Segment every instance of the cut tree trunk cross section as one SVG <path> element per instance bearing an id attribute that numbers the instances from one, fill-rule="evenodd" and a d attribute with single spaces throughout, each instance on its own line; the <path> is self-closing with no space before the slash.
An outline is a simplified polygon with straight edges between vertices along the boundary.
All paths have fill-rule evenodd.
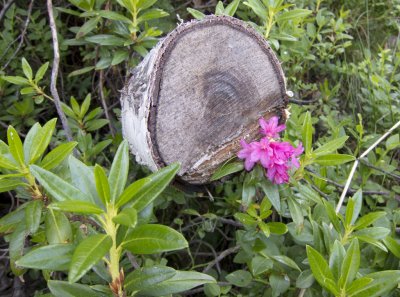
<path id="1" fill-rule="evenodd" d="M 258 120 L 261 116 L 267 119 L 276 114 L 284 121 L 288 98 L 286 92 L 285 79 L 279 62 L 265 39 L 247 24 L 232 17 L 218 16 L 210 16 L 200 21 L 193 21 L 181 24 L 161 41 L 132 72 L 132 76 L 122 92 L 121 100 L 123 133 L 139 163 L 148 166 L 152 171 L 177 161 L 181 163 L 181 169 L 178 175 L 182 181 L 192 184 L 206 184 L 215 170 L 230 158 L 234 157 L 240 148 L 239 139 L 255 140 L 258 130 Z"/>

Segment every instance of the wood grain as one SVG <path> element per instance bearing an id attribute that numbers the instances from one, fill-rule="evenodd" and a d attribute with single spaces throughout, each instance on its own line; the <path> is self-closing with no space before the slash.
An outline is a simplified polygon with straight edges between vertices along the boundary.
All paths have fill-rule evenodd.
<path id="1" fill-rule="evenodd" d="M 134 69 L 130 80 L 121 95 L 123 132 L 139 162 L 148 166 L 154 170 L 176 161 L 181 162 L 182 166 L 180 173 L 181 179 L 192 184 L 202 184 L 207 182 L 215 169 L 239 150 L 239 139 L 256 137 L 258 119 L 262 116 L 269 117 L 273 114 L 283 115 L 287 100 L 284 77 L 279 63 L 267 42 L 248 25 L 234 18 L 212 16 L 203 20 L 182 24 L 157 45 L 140 65 Z"/>

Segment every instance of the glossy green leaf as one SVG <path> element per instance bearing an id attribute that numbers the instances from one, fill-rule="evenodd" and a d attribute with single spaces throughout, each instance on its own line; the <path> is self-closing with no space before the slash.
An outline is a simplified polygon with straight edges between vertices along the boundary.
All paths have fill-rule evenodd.
<path id="1" fill-rule="evenodd" d="M 398 258 L 400 258 L 400 245 L 398 241 L 392 237 L 388 236 L 383 240 L 383 241 L 388 249 Z"/>
<path id="2" fill-rule="evenodd" d="M 353 292 L 347 296 L 350 297 L 366 297 L 364 296 L 373 297 L 377 297 L 384 296 L 384 294 L 390 291 L 395 288 L 398 284 L 400 280 L 400 270 L 391 270 L 393 271 L 387 270 L 389 271 L 382 271 L 365 275 L 364 278 L 369 278 L 373 279 L 373 281 L 364 286 L 352 291 Z"/>
<path id="3" fill-rule="evenodd" d="M 122 38 L 118 37 L 114 35 L 104 34 L 98 34 L 100 35 L 95 35 L 88 37 L 85 38 L 85 40 L 90 42 L 105 46 L 122 46 L 125 44 L 126 40 Z"/>
<path id="4" fill-rule="evenodd" d="M 383 239 L 390 234 L 390 230 L 384 227 L 371 227 L 367 228 L 361 229 L 355 232 L 354 233 L 355 236 L 362 236 L 369 237 L 374 239 L 379 240 Z"/>
<path id="5" fill-rule="evenodd" d="M 65 143 L 61 144 L 48 153 L 43 159 L 40 164 L 40 166 L 44 169 L 49 170 L 54 168 L 61 164 L 65 159 L 65 158 L 69 156 L 78 143 L 76 142 L 67 142 L 69 143 Z"/>
<path id="6" fill-rule="evenodd" d="M 151 7 L 152 6 L 158 1 L 156 0 L 137 0 L 137 8 L 140 10 L 144 10 Z"/>
<path id="7" fill-rule="evenodd" d="M 352 220 L 353 222 L 353 216 L 354 212 L 355 202 L 351 197 L 348 201 L 346 208 L 345 217 L 345 224 L 346 228 L 349 228 L 351 225 Z"/>
<path id="8" fill-rule="evenodd" d="M 141 179 L 136 181 L 127 187 L 117 200 L 116 205 L 118 207 L 122 206 L 127 203 L 136 196 L 139 191 L 141 190 L 144 185 L 146 185 L 151 182 L 151 178 L 143 178 Z"/>
<path id="9" fill-rule="evenodd" d="M 289 11 L 281 13 L 277 18 L 278 22 L 283 22 L 293 20 L 293 21 L 297 21 L 297 19 L 302 19 L 311 14 L 312 12 L 311 10 L 303 9 L 294 9 Z"/>
<path id="10" fill-rule="evenodd" d="M 280 213 L 281 211 L 281 203 L 279 194 L 279 190 L 277 185 L 273 184 L 270 181 L 264 180 L 259 183 L 264 193 L 275 209 Z"/>
<path id="11" fill-rule="evenodd" d="M 215 279 L 209 275 L 193 271 L 176 271 L 176 274 L 171 278 L 160 283 L 156 284 L 152 286 L 147 289 L 140 290 L 140 294 L 144 296 L 163 296 L 176 293 L 183 292 L 204 284 L 209 283 L 215 283 Z"/>
<path id="12" fill-rule="evenodd" d="M 195 9 L 189 8 L 187 8 L 187 10 L 192 16 L 198 20 L 201 20 L 205 18 L 205 14 L 204 14 L 201 12 Z"/>
<path id="13" fill-rule="evenodd" d="M 96 68 L 93 66 L 86 66 L 88 67 L 84 67 L 80 69 L 73 71 L 72 72 L 68 74 L 68 78 L 75 76 L 81 75 L 91 71 Z M 64 104 L 63 109 L 65 109 L 65 105 Z"/>
<path id="14" fill-rule="evenodd" d="M 63 271 L 68 270 L 69 265 L 72 258 L 72 253 L 75 247 L 71 244 L 50 244 L 52 245 L 43 246 L 30 251 L 16 262 L 16 265 L 23 267 L 42 270 Z"/>
<path id="15" fill-rule="evenodd" d="M 146 181 L 140 188 L 137 192 L 135 191 L 130 192 L 129 195 L 122 194 L 120 198 L 117 202 L 117 206 L 122 205 L 121 201 L 131 201 L 131 207 L 133 207 L 139 212 L 153 202 L 158 196 L 168 185 L 173 179 L 179 170 L 180 166 L 177 162 L 163 168 L 147 177 L 146 176 Z M 134 192 L 135 192 L 133 196 L 129 196 Z"/>
<path id="16" fill-rule="evenodd" d="M 302 129 L 302 143 L 304 147 L 305 151 L 305 154 L 307 154 L 311 153 L 312 141 L 313 128 L 312 127 L 311 116 L 310 112 L 306 112 L 306 115 L 305 115 L 303 124 Z"/>
<path id="17" fill-rule="evenodd" d="M 333 247 L 330 254 L 329 261 L 329 267 L 333 274 L 334 278 L 334 279 L 338 280 L 341 276 L 342 266 L 344 258 L 346 254 L 346 252 L 342 244 L 337 240 L 334 241 Z"/>
<path id="18" fill-rule="evenodd" d="M 24 154 L 24 158 L 25 164 L 28 164 L 30 159 L 30 150 L 31 150 L 34 139 L 37 138 L 37 134 L 38 135 L 42 128 L 40 124 L 39 123 L 35 123 L 30 129 L 27 134 L 24 140 L 23 146 Z"/>
<path id="19" fill-rule="evenodd" d="M 358 291 L 363 288 L 367 285 L 371 283 L 374 280 L 371 278 L 362 277 L 353 281 L 346 289 L 346 296 L 351 296 L 353 293 Z"/>
<path id="20" fill-rule="evenodd" d="M 301 272 L 296 281 L 296 287 L 299 288 L 306 289 L 312 286 L 315 280 L 311 270 L 305 270 Z"/>
<path id="21" fill-rule="evenodd" d="M 82 25 L 77 33 L 75 38 L 77 39 L 81 38 L 85 36 L 89 33 L 93 31 L 97 26 L 101 18 L 99 17 L 93 17 L 95 18 L 91 18 Z"/>
<path id="22" fill-rule="evenodd" d="M 72 200 L 66 200 L 64 201 L 60 201 L 52 203 L 48 206 L 48 207 L 52 209 L 61 211 L 66 212 L 78 213 L 83 214 L 100 214 L 104 212 L 103 210 L 96 205 L 92 203 L 88 202 Z"/>
<path id="23" fill-rule="evenodd" d="M 13 233 L 10 235 L 9 240 L 9 245 L 8 249 L 9 249 L 10 264 L 9 264 L 12 272 L 17 276 L 22 275 L 24 271 L 23 270 L 16 267 L 15 262 L 20 259 L 23 255 L 25 246 L 26 239 L 28 235 L 27 229 L 24 221 L 21 221 L 16 227 Z"/>
<path id="24" fill-rule="evenodd" d="M 92 199 L 87 195 L 70 184 L 63 180 L 63 179 L 52 173 L 35 165 L 30 165 L 30 171 L 44 188 L 52 197 L 58 201 L 71 200 L 77 200 L 82 201 L 91 202 Z"/>
<path id="25" fill-rule="evenodd" d="M 19 166 L 15 163 L 10 160 L 4 156 L 2 155 L 0 155 L 0 168 L 3 168 L 11 170 L 19 170 Z"/>
<path id="26" fill-rule="evenodd" d="M 29 163 L 31 164 L 35 162 L 36 160 L 40 158 L 47 148 L 51 140 L 55 127 L 57 120 L 58 119 L 53 119 L 48 122 L 41 128 L 40 128 L 38 132 L 35 136 L 32 141 L 32 144 L 29 153 Z"/>
<path id="27" fill-rule="evenodd" d="M 360 265 L 360 253 L 358 240 L 356 238 L 354 239 L 353 239 L 348 249 L 347 250 L 341 269 L 341 275 L 339 281 L 339 285 L 341 288 L 345 288 L 352 282 L 355 277 Z"/>
<path id="28" fill-rule="evenodd" d="M 133 292 L 147 289 L 164 281 L 172 278 L 176 273 L 175 269 L 169 267 L 161 266 L 155 266 L 149 267 L 142 268 L 135 270 L 127 275 L 124 282 L 124 286 L 128 291 Z"/>
<path id="29" fill-rule="evenodd" d="M 214 174 L 212 175 L 211 180 L 212 181 L 217 180 L 223 177 L 243 170 L 244 168 L 243 162 L 231 162 L 233 163 L 229 163 L 225 164 L 216 170 Z"/>
<path id="30" fill-rule="evenodd" d="M 29 64 L 25 58 L 22 58 L 22 69 L 24 73 L 24 74 L 28 80 L 32 80 L 33 78 L 33 74 L 31 66 Z"/>
<path id="31" fill-rule="evenodd" d="M 258 17 L 259 17 L 264 21 L 266 20 L 267 14 L 267 10 L 266 8 L 260 0 L 247 0 L 249 1 L 245 1 L 244 4 L 250 7 Z"/>
<path id="32" fill-rule="evenodd" d="M 138 24 L 154 19 L 158 19 L 160 18 L 167 17 L 169 14 L 161 9 L 150 9 L 141 14 L 139 18 L 137 20 Z"/>
<path id="33" fill-rule="evenodd" d="M 355 157 L 351 155 L 341 154 L 327 154 L 316 158 L 314 161 L 316 163 L 323 166 L 332 166 L 339 165 L 350 162 L 355 160 Z"/>
<path id="34" fill-rule="evenodd" d="M 24 157 L 23 146 L 20 138 L 16 130 L 11 126 L 9 126 L 7 132 L 7 138 L 10 152 L 14 159 L 18 162 L 20 166 L 24 166 L 25 165 L 24 161 Z"/>
<path id="35" fill-rule="evenodd" d="M 0 233 L 8 233 L 14 230 L 16 226 L 20 224 L 20 223 L 25 221 L 25 210 L 26 204 L 23 204 L 23 205 L 19 207 L 15 210 L 7 214 L 0 218 Z"/>
<path id="36" fill-rule="evenodd" d="M 27 184 L 25 184 L 19 180 L 15 179 L 11 179 L 3 178 L 5 179 L 0 179 L 0 193 L 9 191 L 13 190 L 19 186 L 27 186 Z"/>
<path id="37" fill-rule="evenodd" d="M 136 226 L 138 217 L 137 218 L 137 213 L 136 209 L 132 208 L 125 208 L 116 216 L 112 219 L 114 223 L 120 224 L 125 226 L 133 228 Z"/>
<path id="38" fill-rule="evenodd" d="M 89 201 L 96 204 L 101 205 L 96 188 L 94 174 L 93 169 L 82 162 L 76 158 L 71 154 L 68 159 L 68 163 L 71 175 L 72 183 L 74 186 L 84 193 Z"/>
<path id="39" fill-rule="evenodd" d="M 240 3 L 240 0 L 235 0 L 228 4 L 224 11 L 224 15 L 225 14 L 229 16 L 233 16 L 235 14 L 238 7 Z"/>
<path id="40" fill-rule="evenodd" d="M 111 202 L 114 203 L 124 190 L 126 183 L 127 178 L 129 169 L 129 154 L 128 145 L 125 139 L 120 145 L 117 151 L 112 164 L 108 178 L 110 190 L 111 198 Z"/>
<path id="41" fill-rule="evenodd" d="M 49 280 L 47 284 L 52 294 L 57 297 L 76 297 L 80 296 L 89 297 L 99 297 L 99 293 L 92 289 L 87 285 L 78 284 L 74 283 L 73 284 L 63 281 Z"/>
<path id="42" fill-rule="evenodd" d="M 112 241 L 111 237 L 105 234 L 97 234 L 86 238 L 78 245 L 72 257 L 68 278 L 69 282 L 76 282 L 102 258 L 103 258 L 112 246 Z"/>
<path id="43" fill-rule="evenodd" d="M 188 243 L 182 234 L 171 228 L 163 225 L 153 224 L 149 224 L 147 225 L 143 225 L 133 229 L 122 244 L 122 246 L 130 251 L 135 254 L 151 254 L 182 249 L 188 247 Z"/>
<path id="44" fill-rule="evenodd" d="M 47 62 L 41 66 L 36 73 L 35 77 L 34 79 L 37 84 L 40 80 L 41 81 L 45 74 L 48 68 L 49 64 L 49 62 Z"/>
<path id="45" fill-rule="evenodd" d="M 67 243 L 72 241 L 72 231 L 70 223 L 67 217 L 61 212 L 52 209 L 48 209 L 45 218 L 45 229 L 47 241 L 51 244 L 62 244 Z"/>
<path id="46" fill-rule="evenodd" d="M 286 233 L 288 230 L 287 226 L 283 223 L 279 222 L 268 222 L 267 225 L 270 230 L 271 233 L 276 234 L 282 235 Z"/>
<path id="47" fill-rule="evenodd" d="M 8 82 L 17 85 L 21 85 L 21 86 L 25 85 L 29 85 L 29 81 L 26 78 L 18 76 L 2 76 L 2 80 L 3 79 Z"/>
<path id="48" fill-rule="evenodd" d="M 324 144 L 320 147 L 317 149 L 313 151 L 313 154 L 318 157 L 323 155 L 332 153 L 336 151 L 338 149 L 342 147 L 347 140 L 348 138 L 348 136 L 343 136 L 336 139 L 330 141 Z"/>
<path id="49" fill-rule="evenodd" d="M 250 268 L 251 266 L 251 273 L 255 276 L 259 275 L 273 268 L 273 262 L 271 259 L 260 256 L 256 256 L 252 258 Z"/>
<path id="50" fill-rule="evenodd" d="M 332 272 L 331 272 L 327 263 L 320 253 L 311 247 L 307 245 L 306 249 L 310 267 L 317 282 L 323 287 L 328 290 L 335 295 L 339 295 L 338 289 L 335 284 Z"/>
<path id="51" fill-rule="evenodd" d="M 104 205 L 107 205 L 110 201 L 111 197 L 110 190 L 109 182 L 107 178 L 106 174 L 103 168 L 100 166 L 96 164 L 94 170 L 94 174 L 97 192 L 100 198 Z"/>
<path id="52" fill-rule="evenodd" d="M 238 287 L 244 287 L 248 286 L 251 282 L 252 280 L 252 276 L 250 273 L 250 272 L 243 270 L 237 270 L 231 273 L 226 276 L 226 280 L 230 282 L 232 284 Z"/>
<path id="53" fill-rule="evenodd" d="M 132 21 L 128 18 L 116 12 L 108 10 L 101 10 L 96 12 L 98 15 L 104 18 L 116 21 L 120 21 L 130 24 L 128 23 L 132 23 Z"/>
<path id="54" fill-rule="evenodd" d="M 282 255 L 278 255 L 274 256 L 271 256 L 269 257 L 276 261 L 286 265 L 301 272 L 301 270 L 297 264 L 290 258 L 286 256 Z"/>
<path id="55" fill-rule="evenodd" d="M 43 207 L 43 202 L 40 200 L 35 200 L 28 202 L 26 207 L 25 208 L 25 217 L 26 225 L 28 226 L 28 230 L 30 234 L 34 234 L 38 230 L 41 220 L 42 211 Z"/>
<path id="56" fill-rule="evenodd" d="M 377 212 L 372 212 L 367 214 L 363 216 L 359 219 L 356 222 L 354 227 L 356 230 L 365 228 L 372 224 L 377 220 L 382 217 L 386 216 L 387 213 L 383 211 L 379 211 Z"/>

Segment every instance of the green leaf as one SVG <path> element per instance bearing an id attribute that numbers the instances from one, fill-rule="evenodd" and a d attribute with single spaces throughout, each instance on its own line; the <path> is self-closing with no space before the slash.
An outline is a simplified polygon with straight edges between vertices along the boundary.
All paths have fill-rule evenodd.
<path id="1" fill-rule="evenodd" d="M 303 9 L 294 9 L 289 11 L 281 13 L 277 18 L 278 22 L 283 22 L 291 20 L 303 19 L 304 18 L 313 12 L 311 10 Z"/>
<path id="2" fill-rule="evenodd" d="M 195 287 L 208 283 L 215 283 L 215 279 L 209 275 L 193 271 L 176 271 L 176 274 L 171 278 L 162 282 L 149 287 L 148 289 L 144 289 L 140 290 L 140 294 L 144 296 L 163 296 L 177 293 L 189 290 Z"/>
<path id="3" fill-rule="evenodd" d="M 0 167 L 3 168 L 13 170 L 19 170 L 19 169 L 18 165 L 8 159 L 3 155 L 0 155 Z"/>
<path id="4" fill-rule="evenodd" d="M 103 210 L 94 204 L 89 202 L 72 200 L 64 200 L 66 201 L 62 201 L 51 203 L 48 207 L 52 209 L 61 211 L 66 212 L 78 213 L 83 214 L 100 214 L 104 212 Z"/>
<path id="5" fill-rule="evenodd" d="M 36 73 L 35 78 L 36 79 L 34 79 L 37 84 L 40 80 L 41 81 L 45 74 L 48 68 L 49 64 L 49 62 L 47 62 L 41 66 Z"/>
<path id="6" fill-rule="evenodd" d="M 355 225 L 354 224 L 358 218 L 359 215 L 362 207 L 363 201 L 362 193 L 362 189 L 358 189 L 356 193 L 353 195 L 351 199 L 354 200 L 354 208 L 352 216 L 352 219 L 350 223 L 351 225 Z"/>
<path id="7" fill-rule="evenodd" d="M 377 212 L 372 212 L 365 215 L 356 221 L 354 228 L 356 230 L 362 229 L 372 224 L 377 220 L 382 217 L 386 216 L 387 213 L 384 211 L 379 211 Z"/>
<path id="8" fill-rule="evenodd" d="M 72 257 L 68 278 L 69 282 L 76 282 L 101 259 L 108 252 L 112 245 L 112 240 L 110 236 L 103 234 L 97 234 L 86 238 L 78 245 Z"/>
<path id="9" fill-rule="evenodd" d="M 91 101 L 91 95 L 92 94 L 88 93 L 83 102 L 80 109 L 80 117 L 83 118 L 85 116 L 89 109 Z"/>
<path id="10" fill-rule="evenodd" d="M 354 206 L 355 202 L 351 197 L 348 201 L 346 208 L 345 217 L 345 224 L 346 228 L 349 228 L 351 225 L 351 223 L 353 220 Z"/>
<path id="11" fill-rule="evenodd" d="M 88 37 L 85 38 L 86 41 L 94 43 L 105 46 L 124 46 L 124 43 L 127 41 L 124 39 L 113 35 L 103 34 L 99 34 L 101 35 L 96 35 Z"/>
<path id="12" fill-rule="evenodd" d="M 356 239 L 357 238 L 353 239 L 346 253 L 341 269 L 341 275 L 339 281 L 339 285 L 341 288 L 345 288 L 352 282 L 355 277 L 360 265 L 360 253 L 358 240 Z"/>
<path id="13" fill-rule="evenodd" d="M 16 226 L 17 225 L 18 225 L 25 220 L 25 210 L 26 204 L 24 204 L 15 210 L 7 214 L 0 218 L 0 233 L 8 233 L 14 230 Z"/>
<path id="14" fill-rule="evenodd" d="M 129 168 L 129 156 L 128 145 L 125 139 L 120 145 L 118 149 L 114 158 L 108 178 L 109 184 L 111 191 L 111 202 L 114 203 L 124 190 L 128 174 Z"/>
<path id="15" fill-rule="evenodd" d="M 90 19 L 82 25 L 77 33 L 75 38 L 77 39 L 81 38 L 85 36 L 89 33 L 93 31 L 97 26 L 100 20 L 100 17 L 96 17 Z"/>
<path id="16" fill-rule="evenodd" d="M 274 256 L 270 256 L 270 258 L 274 259 L 276 261 L 286 265 L 301 272 L 301 270 L 297 264 L 293 260 L 286 256 L 282 255 L 278 255 Z"/>
<path id="17" fill-rule="evenodd" d="M 316 158 L 314 161 L 316 163 L 323 166 L 329 166 L 340 165 L 348 162 L 353 161 L 356 159 L 355 157 L 351 155 L 341 154 L 327 154 Z"/>
<path id="18" fill-rule="evenodd" d="M 187 8 L 187 10 L 192 16 L 198 20 L 201 20 L 205 18 L 205 14 L 204 14 L 201 12 L 195 9 L 189 8 Z"/>
<path id="19" fill-rule="evenodd" d="M 296 281 L 296 287 L 299 288 L 306 289 L 312 286 L 314 282 L 315 279 L 313 275 L 311 270 L 305 270 L 301 272 Z"/>
<path id="20" fill-rule="evenodd" d="M 339 294 L 338 288 L 336 287 L 332 272 L 331 272 L 327 263 L 320 253 L 311 247 L 307 245 L 306 247 L 307 255 L 312 272 L 314 277 L 321 286 L 328 290 L 335 295 Z"/>
<path id="21" fill-rule="evenodd" d="M 13 190 L 19 186 L 27 186 L 27 184 L 25 184 L 19 180 L 14 179 L 10 179 L 4 178 L 5 179 L 0 179 L 0 193 L 9 191 Z"/>
<path id="22" fill-rule="evenodd" d="M 30 165 L 30 171 L 44 188 L 52 197 L 58 201 L 71 200 L 77 200 L 87 202 L 91 202 L 91 197 L 79 190 L 56 175 L 50 172 L 35 165 Z"/>
<path id="23" fill-rule="evenodd" d="M 10 267 L 12 272 L 17 276 L 21 275 L 24 271 L 21 270 L 16 267 L 15 262 L 20 259 L 23 255 L 25 246 L 26 238 L 28 234 L 26 230 L 27 229 L 24 221 L 19 223 L 16 227 L 14 231 L 9 238 L 9 247 L 8 247 L 10 259 Z"/>
<path id="24" fill-rule="evenodd" d="M 79 296 L 92 297 L 99 297 L 99 294 L 88 286 L 87 285 L 77 284 L 76 283 L 72 284 L 68 283 L 69 282 L 61 281 L 49 280 L 47 284 L 52 294 L 57 297 L 75 297 Z"/>
<path id="25" fill-rule="evenodd" d="M 259 17 L 264 21 L 266 20 L 267 14 L 267 10 L 266 8 L 260 0 L 249 0 L 243 3 L 245 4 L 245 5 L 250 7 L 258 17 Z"/>
<path id="26" fill-rule="evenodd" d="M 25 255 L 16 262 L 16 265 L 23 267 L 41 270 L 63 271 L 68 270 L 69 265 L 72 258 L 72 253 L 75 247 L 71 244 L 50 244 L 52 245 L 43 246 L 35 249 L 31 251 Z"/>
<path id="27" fill-rule="evenodd" d="M 138 24 L 154 19 L 157 19 L 165 17 L 169 15 L 169 14 L 161 9 L 151 9 L 146 11 L 142 14 L 140 16 L 137 20 Z"/>
<path id="28" fill-rule="evenodd" d="M 368 236 L 358 235 L 357 234 L 356 238 L 361 241 L 365 242 L 376 247 L 380 249 L 386 253 L 388 252 L 387 248 L 386 247 L 383 243 L 378 240 Z"/>
<path id="29" fill-rule="evenodd" d="M 129 186 L 126 190 L 121 196 L 117 202 L 117 206 L 120 206 L 124 204 L 123 202 L 131 201 L 132 203 L 131 207 L 133 207 L 139 212 L 155 200 L 161 192 L 165 189 L 175 176 L 179 170 L 181 166 L 177 163 L 172 164 L 163 168 L 147 177 L 146 176 L 146 181 L 136 192 L 135 188 L 128 192 Z M 135 195 L 131 196 L 133 192 Z"/>
<path id="30" fill-rule="evenodd" d="M 48 153 L 42 160 L 40 164 L 40 166 L 44 169 L 49 170 L 54 168 L 61 164 L 65 159 L 65 158 L 69 156 L 78 143 L 76 142 L 67 142 L 69 143 L 65 143 L 61 144 Z"/>
<path id="31" fill-rule="evenodd" d="M 250 264 L 252 274 L 255 276 L 256 276 L 268 271 L 273 268 L 273 262 L 271 259 L 260 256 L 254 256 L 251 261 L 251 266 Z"/>
<path id="32" fill-rule="evenodd" d="M 387 236 L 383 241 L 389 250 L 398 258 L 400 258 L 400 244 L 393 238 L 389 236 Z"/>
<path id="33" fill-rule="evenodd" d="M 267 225 L 271 233 L 281 235 L 286 234 L 288 230 L 287 226 L 283 223 L 279 222 L 268 222 Z"/>
<path id="34" fill-rule="evenodd" d="M 34 140 L 40 132 L 42 128 L 40 124 L 39 123 L 35 123 L 30 129 L 27 134 L 24 140 L 23 146 L 24 152 L 24 161 L 27 165 L 29 163 L 30 157 L 30 152 Z"/>
<path id="35" fill-rule="evenodd" d="M 125 208 L 116 216 L 112 219 L 114 223 L 120 224 L 125 226 L 133 228 L 136 226 L 137 222 L 137 213 L 136 209 L 132 208 Z"/>
<path id="36" fill-rule="evenodd" d="M 68 78 L 75 76 L 76 76 L 87 73 L 88 72 L 89 72 L 96 68 L 93 66 L 88 66 L 83 68 L 70 72 L 72 73 L 70 73 L 68 74 Z"/>
<path id="37" fill-rule="evenodd" d="M 185 238 L 178 232 L 173 229 L 163 225 L 151 224 L 143 225 L 136 228 L 130 233 L 122 244 L 123 247 L 136 254 L 151 254 L 182 249 L 188 247 L 188 244 Z"/>
<path id="38" fill-rule="evenodd" d="M 152 6 L 158 1 L 156 0 L 137 0 L 137 6 L 138 10 L 144 10 L 151 7 Z"/>
<path id="39" fill-rule="evenodd" d="M 111 198 L 110 192 L 110 188 L 108 180 L 103 168 L 100 166 L 96 164 L 94 169 L 94 173 L 97 192 L 100 198 L 104 205 L 107 205 L 110 201 L 110 196 Z"/>
<path id="40" fill-rule="evenodd" d="M 383 239 L 390 234 L 390 230 L 384 227 L 371 227 L 367 228 L 361 229 L 353 233 L 355 237 L 356 236 L 359 236 L 372 238 L 376 240 L 380 240 Z"/>
<path id="41" fill-rule="evenodd" d="M 240 2 L 240 0 L 236 0 L 232 1 L 229 5 L 228 4 L 224 11 L 224 14 L 229 16 L 233 16 L 235 14 Z"/>
<path id="42" fill-rule="evenodd" d="M 229 163 L 225 164 L 219 168 L 215 171 L 211 178 L 211 181 L 214 181 L 219 179 L 225 176 L 238 172 L 243 170 L 244 168 L 243 162 L 231 162 L 233 163 Z"/>
<path id="43" fill-rule="evenodd" d="M 355 292 L 356 292 L 372 282 L 374 280 L 371 278 L 362 277 L 362 278 L 357 279 L 350 284 L 346 290 L 346 296 L 350 296 Z"/>
<path id="44" fill-rule="evenodd" d="M 76 158 L 72 155 L 70 155 L 68 161 L 72 182 L 72 184 L 76 187 L 81 191 L 87 195 L 88 202 L 91 202 L 100 206 L 102 206 L 99 200 L 96 188 L 94 174 L 93 169 L 88 166 Z"/>
<path id="45" fill-rule="evenodd" d="M 6 80 L 7 82 L 17 85 L 25 86 L 23 85 L 29 85 L 29 81 L 26 78 L 18 76 L 2 76 L 2 79 Z"/>
<path id="46" fill-rule="evenodd" d="M 36 92 L 34 88 L 32 87 L 26 87 L 20 90 L 21 95 L 34 94 L 36 94 Z"/>
<path id="47" fill-rule="evenodd" d="M 250 272 L 243 270 L 237 270 L 231 273 L 226 276 L 226 280 L 230 282 L 232 284 L 238 287 L 244 287 L 248 286 L 251 282 L 252 280 L 252 276 L 250 273 Z"/>
<path id="48" fill-rule="evenodd" d="M 268 225 L 265 222 L 261 221 L 259 223 L 258 221 L 258 226 L 267 238 L 268 237 L 269 237 L 271 233 L 271 232 Z"/>
<path id="49" fill-rule="evenodd" d="M 377 297 L 384 296 L 384 294 L 390 291 L 395 288 L 398 284 L 400 280 L 400 270 L 390 270 L 386 271 L 382 271 L 369 274 L 364 276 L 364 278 L 370 278 L 374 280 L 366 285 L 358 289 L 353 291 L 348 297 L 366 297 L 364 296 L 373 297 Z"/>
<path id="50" fill-rule="evenodd" d="M 328 201 L 324 200 L 323 199 L 324 206 L 331 223 L 333 223 L 332 224 L 337 232 L 341 232 L 340 224 L 338 216 L 339 215 L 341 214 L 336 214 L 336 213 L 333 207 Z"/>
<path id="51" fill-rule="evenodd" d="M 47 241 L 51 244 L 67 243 L 72 241 L 72 231 L 70 223 L 67 217 L 61 212 L 56 211 L 49 208 L 45 218 L 45 228 Z"/>
<path id="52" fill-rule="evenodd" d="M 32 80 L 33 79 L 33 75 L 32 70 L 29 64 L 25 58 L 22 58 L 22 69 L 25 75 L 28 80 Z"/>
<path id="53" fill-rule="evenodd" d="M 320 156 L 334 152 L 338 149 L 342 147 L 347 140 L 348 138 L 348 136 L 343 136 L 336 139 L 330 141 L 326 143 L 317 149 L 313 151 L 313 154 L 318 157 Z"/>
<path id="54" fill-rule="evenodd" d="M 312 143 L 312 137 L 313 131 L 310 112 L 307 111 L 305 116 L 302 128 L 302 142 L 305 150 L 305 154 L 307 154 L 311 153 Z"/>
<path id="55" fill-rule="evenodd" d="M 25 217 L 26 225 L 28 226 L 28 230 L 30 234 L 32 234 L 36 233 L 39 227 L 41 219 L 43 204 L 44 203 L 40 200 L 32 200 L 34 201 L 26 202 L 27 206 L 25 208 Z"/>
<path id="56" fill-rule="evenodd" d="M 264 193 L 275 209 L 280 213 L 281 211 L 281 203 L 280 199 L 278 186 L 266 180 L 263 180 L 259 182 L 259 183 Z"/>
<path id="57" fill-rule="evenodd" d="M 127 51 L 123 50 L 119 50 L 114 53 L 111 63 L 112 66 L 116 65 L 129 58 L 129 53 Z"/>
<path id="58" fill-rule="evenodd" d="M 24 166 L 25 165 L 24 161 L 24 157 L 23 146 L 20 138 L 16 130 L 11 126 L 9 126 L 7 132 L 7 136 L 9 148 L 10 152 L 13 157 L 20 165 L 20 166 Z"/>
<path id="59" fill-rule="evenodd" d="M 30 149 L 29 152 L 29 163 L 31 164 L 33 163 L 41 157 L 44 152 L 47 148 L 51 140 L 55 127 L 57 120 L 58 119 L 53 119 L 48 122 L 41 128 L 40 128 L 38 132 L 32 140 L 32 144 Z"/>
<path id="60" fill-rule="evenodd" d="M 333 247 L 330 254 L 329 263 L 329 267 L 333 274 L 334 278 L 334 279 L 338 280 L 341 276 L 341 272 L 342 268 L 343 260 L 346 254 L 346 252 L 344 248 L 341 243 L 337 240 L 334 241 Z"/>
<path id="61" fill-rule="evenodd" d="M 128 18 L 116 12 L 108 10 L 99 10 L 101 11 L 96 11 L 97 14 L 102 17 L 108 19 L 116 21 L 121 21 L 129 24 L 133 22 Z"/>
<path id="62" fill-rule="evenodd" d="M 142 268 L 135 270 L 127 275 L 124 282 L 124 286 L 128 291 L 133 292 L 147 289 L 162 282 L 172 278 L 176 273 L 175 269 L 169 267 L 159 266 L 155 266 L 149 267 Z"/>

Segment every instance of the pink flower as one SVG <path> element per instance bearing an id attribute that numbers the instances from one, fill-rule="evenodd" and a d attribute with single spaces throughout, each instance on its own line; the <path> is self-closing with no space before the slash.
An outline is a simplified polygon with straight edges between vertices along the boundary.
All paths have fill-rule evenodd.
<path id="1" fill-rule="evenodd" d="M 266 136 L 270 138 L 279 138 L 279 134 L 278 133 L 282 131 L 286 128 L 285 124 L 280 125 L 278 126 L 278 116 L 274 116 L 267 121 L 263 118 L 259 118 L 259 123 L 261 127 L 260 132 Z"/>
<path id="2" fill-rule="evenodd" d="M 242 139 L 240 142 L 241 146 L 242 146 L 242 150 L 239 151 L 237 155 L 240 159 L 245 159 L 245 169 L 248 171 L 250 171 L 254 166 L 256 162 L 252 161 L 251 160 L 250 155 L 252 154 L 253 150 L 252 144 L 247 144 L 245 140 Z"/>
<path id="3" fill-rule="evenodd" d="M 261 132 L 266 135 L 259 141 L 252 142 L 249 144 L 242 140 L 241 141 L 242 150 L 239 150 L 238 157 L 245 160 L 245 169 L 250 171 L 258 161 L 265 169 L 268 179 L 275 184 L 287 183 L 289 179 L 288 171 L 293 168 L 297 168 L 300 166 L 298 156 L 305 150 L 300 142 L 297 148 L 293 146 L 288 142 L 283 142 L 275 140 L 275 139 L 280 137 L 278 133 L 285 129 L 285 125 L 278 125 L 278 117 L 273 117 L 268 122 L 261 118 L 259 122 L 261 127 L 262 127 Z"/>

